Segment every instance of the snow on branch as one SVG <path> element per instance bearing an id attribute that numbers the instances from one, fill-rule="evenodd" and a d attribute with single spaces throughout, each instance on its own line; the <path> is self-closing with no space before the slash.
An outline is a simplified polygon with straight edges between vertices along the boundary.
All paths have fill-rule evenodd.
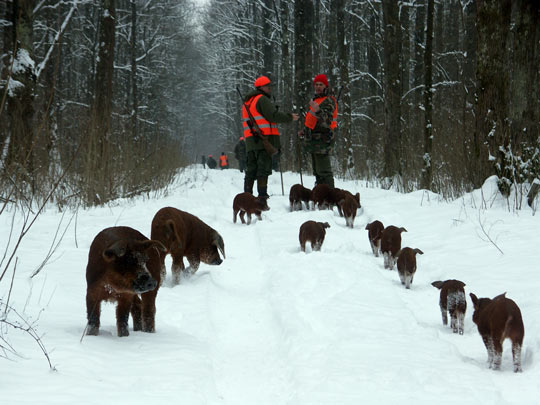
<path id="1" fill-rule="evenodd" d="M 48 61 L 55 47 L 61 36 L 65 30 L 73 14 L 77 7 L 80 0 L 74 0 L 72 4 L 72 8 L 71 8 L 63 22 L 61 27 L 58 32 L 57 32 L 53 42 L 49 48 L 42 62 L 38 66 L 36 73 L 36 80 L 38 80 Z"/>

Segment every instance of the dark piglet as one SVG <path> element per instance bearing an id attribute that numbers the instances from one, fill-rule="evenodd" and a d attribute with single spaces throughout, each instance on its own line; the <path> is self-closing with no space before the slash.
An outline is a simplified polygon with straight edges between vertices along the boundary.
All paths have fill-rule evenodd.
<path id="1" fill-rule="evenodd" d="M 318 184 L 313 188 L 312 193 L 313 205 L 313 209 L 317 208 L 321 210 L 322 209 L 331 209 L 336 204 L 335 197 L 332 193 L 332 189 L 329 185 L 325 184 Z"/>
<path id="2" fill-rule="evenodd" d="M 301 249 L 304 253 L 306 250 L 306 243 L 310 241 L 313 251 L 319 251 L 325 238 L 326 231 L 325 229 L 331 226 L 326 222 L 316 222 L 311 220 L 303 223 L 300 228 L 299 234 L 299 238 Z"/>
<path id="3" fill-rule="evenodd" d="M 151 234 L 152 239 L 159 240 L 165 246 L 166 251 L 160 254 L 162 277 L 165 278 L 166 271 L 165 266 L 165 257 L 170 254 L 173 260 L 172 265 L 173 283 L 178 284 L 182 273 L 188 275 L 196 272 L 201 262 L 211 265 L 220 265 L 222 261 L 220 254 L 225 258 L 224 241 L 220 234 L 197 217 L 187 212 L 171 207 L 166 207 L 159 210 L 152 219 Z M 186 270 L 183 260 L 185 256 L 191 266 Z"/>
<path id="4" fill-rule="evenodd" d="M 341 217 L 347 217 L 342 208 L 342 201 L 348 198 L 352 199 L 351 204 L 350 202 L 352 208 L 352 201 L 356 204 L 356 209 L 361 208 L 360 197 L 360 193 L 353 194 L 347 190 L 342 189 L 338 188 L 335 188 L 330 191 L 330 199 L 332 203 L 337 206 L 338 212 Z M 356 212 L 354 214 L 356 217 Z M 349 218 L 351 216 L 349 213 Z"/>
<path id="5" fill-rule="evenodd" d="M 388 226 L 382 231 L 381 238 L 381 251 L 383 255 L 384 259 L 384 267 L 390 270 L 393 269 L 397 258 L 397 254 L 401 248 L 401 232 L 408 232 L 405 228 L 401 227 L 399 228 L 395 226 Z"/>
<path id="6" fill-rule="evenodd" d="M 520 309 L 514 301 L 505 297 L 506 292 L 492 299 L 486 298 L 479 298 L 471 292 L 470 296 L 474 306 L 473 321 L 476 325 L 488 352 L 488 367 L 499 371 L 502 362 L 503 342 L 507 338 L 511 340 L 512 344 L 512 349 L 514 372 L 522 372 L 521 359 L 521 351 L 524 335 L 524 327 Z"/>
<path id="7" fill-rule="evenodd" d="M 345 218 L 346 222 L 346 226 L 353 228 L 354 226 L 354 222 L 359 205 L 359 204 L 353 195 L 345 194 L 345 197 L 338 202 L 339 209 Z"/>
<path id="8" fill-rule="evenodd" d="M 292 212 L 296 210 L 302 210 L 302 203 L 305 203 L 306 209 L 310 210 L 310 203 L 312 200 L 312 190 L 309 189 L 300 184 L 296 184 L 291 187 L 289 195 L 290 207 L 290 211 Z"/>
<path id="9" fill-rule="evenodd" d="M 236 223 L 237 216 L 238 212 L 242 223 L 242 225 L 246 223 L 244 219 L 245 214 L 247 213 L 247 225 L 251 225 L 251 218 L 254 213 L 258 219 L 258 220 L 262 220 L 262 212 L 270 209 L 267 204 L 267 198 L 262 196 L 254 197 L 251 193 L 245 192 L 236 195 L 233 201 L 233 223 Z"/>
<path id="10" fill-rule="evenodd" d="M 384 230 L 384 226 L 382 222 L 376 220 L 366 225 L 365 229 L 368 230 L 368 237 L 373 254 L 378 257 L 380 252 L 381 246 L 381 241 L 382 231 Z"/>
<path id="11" fill-rule="evenodd" d="M 420 249 L 406 247 L 397 252 L 397 264 L 398 272 L 401 282 L 401 284 L 405 285 L 406 289 L 410 289 L 415 273 L 417 269 L 416 254 L 424 254 Z"/>
<path id="12" fill-rule="evenodd" d="M 447 313 L 450 313 L 451 323 L 451 327 L 454 333 L 464 334 L 464 322 L 467 305 L 464 287 L 466 286 L 462 281 L 451 279 L 452 280 L 440 281 L 435 281 L 431 283 L 432 285 L 440 290 L 440 298 L 439 303 L 442 316 L 443 325 L 448 325 L 448 318 Z"/>
<path id="13" fill-rule="evenodd" d="M 86 331 L 86 335 L 98 335 L 100 326 L 101 302 L 106 301 L 116 302 L 117 334 L 122 337 L 129 335 L 128 324 L 129 313 L 133 320 L 133 327 L 134 331 L 155 332 L 155 301 L 161 280 L 159 254 L 166 249 L 159 241 L 150 240 L 136 230 L 129 227 L 111 227 L 103 230 L 95 237 L 90 247 L 86 273 L 87 287 L 86 302 L 88 323 Z"/>

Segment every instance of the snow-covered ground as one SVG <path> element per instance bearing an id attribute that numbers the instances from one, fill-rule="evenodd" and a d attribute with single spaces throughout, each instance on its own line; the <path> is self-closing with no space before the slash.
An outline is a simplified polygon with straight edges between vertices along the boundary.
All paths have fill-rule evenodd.
<path id="1" fill-rule="evenodd" d="M 496 195 L 493 181 L 488 180 L 483 189 L 447 203 L 436 195 L 422 191 L 405 194 L 368 187 L 363 182 L 337 181 L 335 185 L 361 194 L 362 210 L 351 230 L 336 211 L 289 212 L 288 189 L 300 180 L 298 174 L 284 173 L 285 196 L 281 196 L 280 174 L 270 176 L 270 210 L 249 226 L 232 223 L 232 199 L 242 189 L 243 177 L 237 170 L 217 171 L 194 166 L 185 169 L 166 198 L 120 201 L 105 208 L 79 210 L 45 268 L 34 279 L 29 277 L 49 253 L 62 215 L 51 209 L 41 215 L 20 247 L 10 304 L 34 323 L 56 371 L 52 371 L 37 344 L 27 334 L 8 328 L 3 334 L 19 355 L 0 360 L 0 403 L 5 404 L 145 404 L 307 405 L 316 404 L 540 404 L 540 369 L 534 358 L 540 347 L 540 303 L 538 293 L 540 278 L 540 218 L 527 207 L 519 211 L 512 210 Z M 169 274 L 157 297 L 156 334 L 131 331 L 130 337 L 119 338 L 116 334 L 114 304 L 103 305 L 100 335 L 81 338 L 86 322 L 85 296 L 86 290 L 85 271 L 89 247 L 96 234 L 106 226 L 128 225 L 149 236 L 153 215 L 165 205 L 191 212 L 220 232 L 225 241 L 226 259 L 220 267 L 202 264 L 198 272 L 180 285 L 172 287 Z M 487 352 L 472 320 L 471 291 L 480 297 L 492 297 L 504 292 L 520 306 L 525 326 L 522 373 L 513 373 L 509 340 L 505 343 L 501 372 L 487 369 Z M 417 255 L 418 269 L 411 290 L 406 290 L 399 282 L 397 271 L 384 270 L 382 257 L 373 257 L 364 225 L 374 220 L 407 228 L 402 245 L 421 249 L 425 255 Z M 443 325 L 438 304 L 439 292 L 430 282 L 454 278 L 465 281 L 468 305 L 464 335 L 459 336 Z M 307 219 L 330 222 L 321 252 L 301 253 L 298 240 L 299 227 Z M 5 213 L 0 217 L 0 248 L 7 245 L 12 216 Z M 0 283 L 0 296 L 5 302 L 11 281 L 11 273 Z M 313 187 L 313 177 L 304 175 L 304 185 Z M 21 226 L 21 217 L 15 216 L 15 229 Z M 63 228 L 71 216 L 64 216 Z"/>

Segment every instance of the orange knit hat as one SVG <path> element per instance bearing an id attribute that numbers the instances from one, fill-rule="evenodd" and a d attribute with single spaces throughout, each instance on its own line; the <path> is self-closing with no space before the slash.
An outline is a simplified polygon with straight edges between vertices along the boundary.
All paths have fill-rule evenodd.
<path id="1" fill-rule="evenodd" d="M 270 79 L 266 76 L 262 76 L 258 78 L 257 78 L 255 82 L 255 86 L 256 88 L 264 86 L 271 84 L 271 83 Z"/>

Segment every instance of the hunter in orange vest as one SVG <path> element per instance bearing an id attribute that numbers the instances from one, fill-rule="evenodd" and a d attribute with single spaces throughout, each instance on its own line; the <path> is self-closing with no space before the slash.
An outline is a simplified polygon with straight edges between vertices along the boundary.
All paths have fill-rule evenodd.
<path id="1" fill-rule="evenodd" d="M 222 151 L 220 158 L 220 168 L 223 169 L 227 169 L 229 165 L 228 163 L 228 159 L 227 155 L 223 152 Z"/>
<path id="2" fill-rule="evenodd" d="M 327 76 L 321 73 L 315 77 L 314 82 L 315 95 L 309 103 L 310 108 L 306 116 L 305 123 L 305 127 L 299 134 L 303 140 L 306 151 L 310 152 L 312 156 L 312 165 L 317 184 L 327 184 L 334 188 L 334 182 L 330 159 L 330 155 L 334 142 L 334 134 L 337 127 L 338 107 L 336 97 L 328 95 L 328 89 L 329 85 Z"/>
<path id="3" fill-rule="evenodd" d="M 272 84 L 270 79 L 266 76 L 260 76 L 255 82 L 255 90 L 251 92 L 245 97 L 243 105 L 243 120 L 244 136 L 246 144 L 247 160 L 246 174 L 244 181 L 244 192 L 253 193 L 253 188 L 255 180 L 257 180 L 258 195 L 264 197 L 268 198 L 267 187 L 268 177 L 272 172 L 272 158 L 264 148 L 262 140 L 252 132 L 248 124 L 251 119 L 248 113 L 248 109 L 256 123 L 273 147 L 279 150 L 280 146 L 279 131 L 277 127 L 277 123 L 285 123 L 295 121 L 299 118 L 298 114 L 292 113 L 286 113 L 278 111 L 278 107 L 273 103 L 271 98 L 272 92 Z"/>

